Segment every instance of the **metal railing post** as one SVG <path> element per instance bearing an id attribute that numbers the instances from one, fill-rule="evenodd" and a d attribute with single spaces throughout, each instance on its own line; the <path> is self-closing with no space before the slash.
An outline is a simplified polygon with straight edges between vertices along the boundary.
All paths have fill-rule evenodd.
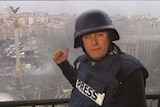
<path id="1" fill-rule="evenodd" d="M 26 107 L 30 106 L 31 107 L 35 107 L 39 105 L 47 107 L 46 105 L 50 105 L 51 107 L 55 107 L 55 105 L 64 105 L 65 107 L 69 107 L 68 106 L 70 100 L 69 98 L 65 98 L 63 99 L 55 99 L 39 100 L 34 100 L 18 101 L 14 101 L 0 102 L 0 107 Z M 149 105 L 152 105 L 152 102 L 156 100 L 156 107 L 160 107 L 160 95 L 159 93 L 156 93 L 152 94 L 147 94 L 146 96 L 147 100 L 152 100 L 151 104 Z M 158 103 L 157 101 L 158 99 Z"/>
<path id="2" fill-rule="evenodd" d="M 160 107 L 160 99 L 158 99 L 158 107 Z"/>

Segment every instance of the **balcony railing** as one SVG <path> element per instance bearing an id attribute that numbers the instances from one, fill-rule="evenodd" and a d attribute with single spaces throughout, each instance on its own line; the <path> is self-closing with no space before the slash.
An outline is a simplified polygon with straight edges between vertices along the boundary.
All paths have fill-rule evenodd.
<path id="1" fill-rule="evenodd" d="M 34 100 L 18 101 L 12 101 L 0 102 L 0 107 L 21 107 L 19 106 L 27 107 L 25 106 L 34 107 L 42 105 L 40 106 L 42 107 L 55 107 L 57 105 L 64 105 L 63 107 L 69 106 L 68 105 L 70 99 L 68 98 L 64 98 L 66 99 L 55 99 L 39 100 Z M 160 94 L 148 94 L 146 95 L 147 99 L 147 100 L 151 100 L 151 101 L 148 107 L 160 107 Z M 152 106 L 152 102 L 154 101 L 156 100 L 158 101 L 156 105 L 157 106 Z"/>

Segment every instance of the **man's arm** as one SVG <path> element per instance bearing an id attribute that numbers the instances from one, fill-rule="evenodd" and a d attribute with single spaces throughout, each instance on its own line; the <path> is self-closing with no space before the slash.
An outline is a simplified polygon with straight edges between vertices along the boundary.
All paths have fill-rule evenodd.
<path id="1" fill-rule="evenodd" d="M 77 74 L 74 68 L 73 67 L 67 60 L 69 53 L 69 48 L 67 48 L 66 51 L 62 51 L 61 49 L 58 49 L 53 56 L 53 60 L 61 69 L 64 75 L 72 85 L 73 87 L 75 85 L 76 77 Z"/>
<path id="2" fill-rule="evenodd" d="M 119 101 L 120 105 L 122 105 L 122 107 L 147 107 L 146 103 L 145 88 L 143 76 L 142 71 L 138 70 L 136 71 L 135 71 L 131 74 L 129 76 L 126 80 L 126 82 L 125 82 L 121 98 L 122 101 Z M 125 98 L 125 102 L 124 100 Z"/>
<path id="3" fill-rule="evenodd" d="M 66 60 L 67 61 L 65 61 L 60 64 L 58 64 L 58 65 L 62 71 L 65 77 L 66 77 L 73 87 L 75 86 L 76 78 L 77 76 L 77 72 L 76 71 L 70 63 Z"/>

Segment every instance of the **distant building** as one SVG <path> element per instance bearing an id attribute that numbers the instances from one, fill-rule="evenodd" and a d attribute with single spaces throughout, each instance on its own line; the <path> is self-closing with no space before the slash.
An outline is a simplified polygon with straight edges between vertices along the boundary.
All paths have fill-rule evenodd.
<path id="1" fill-rule="evenodd" d="M 152 35 L 154 36 L 148 35 L 147 36 L 141 35 L 133 34 L 131 35 L 122 35 L 122 39 L 119 41 L 117 41 L 117 45 L 118 43 L 122 50 L 123 51 L 127 53 L 134 56 L 142 61 L 144 65 L 148 66 L 149 65 L 150 65 L 154 56 L 152 56 L 156 54 L 155 51 L 157 49 L 160 47 L 160 35 Z"/>
<path id="2" fill-rule="evenodd" d="M 28 17 L 28 23 L 29 25 L 33 25 L 34 23 L 34 18 L 32 17 Z"/>

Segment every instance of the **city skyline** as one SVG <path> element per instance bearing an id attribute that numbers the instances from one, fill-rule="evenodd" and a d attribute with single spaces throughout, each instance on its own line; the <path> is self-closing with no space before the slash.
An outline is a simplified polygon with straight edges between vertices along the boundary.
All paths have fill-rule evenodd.
<path id="1" fill-rule="evenodd" d="M 70 14 L 77 14 L 77 15 L 83 12 L 84 11 L 91 9 L 101 9 L 107 11 L 109 15 L 118 14 L 126 15 L 130 13 L 133 14 L 149 14 L 154 17 L 160 17 L 160 14 L 158 10 L 160 9 L 159 5 L 160 1 L 0 1 L 0 11 L 3 11 L 4 6 L 11 6 L 20 7 L 18 13 L 29 12 L 33 13 L 35 11 L 42 11 L 47 12 L 50 14 L 66 13 L 66 12 Z"/>
<path id="2" fill-rule="evenodd" d="M 70 62 L 74 62 L 77 56 L 81 55 L 81 50 L 73 49 L 73 45 L 74 23 L 76 17 L 72 14 L 78 15 L 84 11 L 91 9 L 101 9 L 106 11 L 110 16 L 113 15 L 113 21 L 120 36 L 120 40 L 114 43 L 119 45 L 122 51 L 129 54 L 134 56 L 140 60 L 149 70 L 150 77 L 147 81 L 146 90 L 147 93 L 156 92 L 158 93 L 160 89 L 160 81 L 159 77 L 160 73 L 160 60 L 159 56 L 160 46 L 160 12 L 158 12 L 160 8 L 160 1 L 91 1 L 65 1 L 24 1 L 18 0 L 20 1 L 0 1 L 0 46 L 0 56 L 1 60 L 0 65 L 0 91 L 0 101 L 8 101 L 12 100 L 20 102 L 20 101 L 35 100 L 52 99 L 65 98 L 69 98 L 72 87 L 62 74 L 59 68 L 54 64 L 52 59 L 53 53 L 59 48 L 65 49 L 69 47 L 70 49 L 70 54 L 69 58 Z M 20 56 L 23 67 L 22 72 L 26 74 L 21 76 L 20 78 L 13 75 L 16 69 L 16 56 L 15 35 L 19 36 L 21 41 L 19 45 Z M 18 11 L 19 16 L 18 20 L 20 25 L 19 29 L 14 29 L 13 24 L 13 16 L 10 9 L 3 10 L 4 6 L 10 6 L 21 7 Z M 142 14 L 150 14 L 152 18 L 140 17 L 140 21 L 135 19 L 133 14 L 133 19 L 125 17 L 128 13 L 135 14 L 141 14 L 140 16 L 146 16 Z M 44 12 L 48 12 L 49 15 L 34 14 L 33 15 L 34 11 Z M 20 85 L 21 90 L 17 90 L 19 84 L 17 84 L 21 79 L 22 81 Z M 60 13 L 68 13 L 66 15 L 56 15 Z M 21 73 L 16 72 L 17 76 Z M 15 78 L 18 82 L 14 83 Z M 25 13 L 23 12 L 30 12 L 31 14 Z M 19 31 L 16 34 L 15 31 Z"/>

